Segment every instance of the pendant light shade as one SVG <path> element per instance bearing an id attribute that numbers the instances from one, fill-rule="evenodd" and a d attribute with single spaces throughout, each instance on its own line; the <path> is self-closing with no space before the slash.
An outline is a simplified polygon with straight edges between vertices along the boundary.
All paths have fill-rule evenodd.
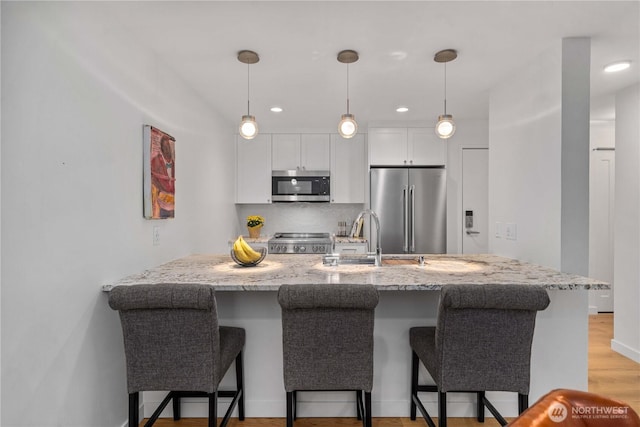
<path id="1" fill-rule="evenodd" d="M 253 139 L 258 133 L 258 125 L 254 116 L 250 115 L 250 84 L 249 65 L 252 64 L 257 63 L 259 60 L 258 54 L 252 51 L 247 50 L 239 51 L 237 57 L 240 62 L 247 64 L 247 114 L 242 116 L 241 122 L 239 128 L 239 134 L 245 139 Z"/>
<path id="2" fill-rule="evenodd" d="M 352 114 L 343 114 L 339 123 L 338 127 L 338 131 L 340 135 L 344 138 L 350 138 L 354 136 L 357 132 L 358 128 L 357 122 Z"/>
<path id="3" fill-rule="evenodd" d="M 451 137 L 455 132 L 455 124 L 452 115 L 445 114 L 438 117 L 438 121 L 436 125 L 435 131 L 438 137 L 443 139 L 447 139 Z"/>
<path id="4" fill-rule="evenodd" d="M 255 116 L 247 115 L 243 115 L 239 128 L 239 132 L 241 136 L 245 139 L 253 139 L 258 133 L 258 125 L 255 119 Z"/>
<path id="5" fill-rule="evenodd" d="M 444 63 L 444 114 L 439 115 L 435 128 L 436 135 L 442 139 L 448 139 L 454 135 L 456 128 L 455 123 L 453 120 L 453 116 L 446 113 L 446 63 L 452 61 L 457 58 L 457 52 L 452 49 L 448 49 L 437 52 L 435 55 L 434 61 L 440 63 Z"/>
<path id="6" fill-rule="evenodd" d="M 337 58 L 339 62 L 347 64 L 347 113 L 342 115 L 338 127 L 339 134 L 344 138 L 351 138 L 356 135 L 358 128 L 354 115 L 350 114 L 349 109 L 349 64 L 355 62 L 359 59 L 358 52 L 351 50 L 344 50 L 339 53 Z"/>

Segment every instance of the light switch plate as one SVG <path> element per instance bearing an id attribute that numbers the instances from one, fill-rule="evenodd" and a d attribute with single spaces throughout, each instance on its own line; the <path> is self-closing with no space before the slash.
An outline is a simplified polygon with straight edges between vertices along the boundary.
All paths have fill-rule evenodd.
<path id="1" fill-rule="evenodd" d="M 502 238 L 503 234 L 503 223 L 499 222 L 495 222 L 495 238 Z"/>
<path id="2" fill-rule="evenodd" d="M 160 227 L 158 226 L 154 226 L 153 229 L 153 245 L 156 246 L 160 245 Z"/>
<path id="3" fill-rule="evenodd" d="M 505 226 L 505 235 L 506 239 L 511 240 L 517 240 L 517 227 L 515 223 L 506 223 Z"/>

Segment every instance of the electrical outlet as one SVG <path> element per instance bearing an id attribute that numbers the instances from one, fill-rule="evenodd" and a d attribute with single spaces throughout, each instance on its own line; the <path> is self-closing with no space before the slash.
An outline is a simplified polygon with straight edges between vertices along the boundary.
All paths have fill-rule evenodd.
<path id="1" fill-rule="evenodd" d="M 153 245 L 155 246 L 159 246 L 160 244 L 160 227 L 158 226 L 154 226 L 153 229 Z"/>
<path id="2" fill-rule="evenodd" d="M 500 222 L 496 222 L 495 225 L 495 238 L 502 238 L 503 236 L 503 224 Z"/>
<path id="3" fill-rule="evenodd" d="M 505 226 L 505 235 L 506 239 L 511 240 L 517 240 L 517 227 L 515 223 L 506 223 Z"/>

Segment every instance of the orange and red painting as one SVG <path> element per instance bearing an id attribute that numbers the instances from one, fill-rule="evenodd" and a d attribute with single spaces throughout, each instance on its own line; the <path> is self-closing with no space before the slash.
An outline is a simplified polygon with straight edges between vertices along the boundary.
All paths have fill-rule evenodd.
<path id="1" fill-rule="evenodd" d="M 144 217 L 148 219 L 157 219 L 174 218 L 175 214 L 175 139 L 167 133 L 148 125 L 144 125 L 144 132 Z"/>

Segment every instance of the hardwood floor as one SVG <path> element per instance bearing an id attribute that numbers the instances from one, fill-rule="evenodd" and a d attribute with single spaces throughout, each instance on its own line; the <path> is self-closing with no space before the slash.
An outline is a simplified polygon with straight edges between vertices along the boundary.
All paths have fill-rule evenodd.
<path id="1" fill-rule="evenodd" d="M 623 401 L 633 408 L 640 415 L 640 365 L 610 349 L 610 343 L 613 336 L 613 314 L 599 314 L 590 317 L 589 332 L 589 391 Z"/>
<path id="2" fill-rule="evenodd" d="M 636 412 L 640 413 L 640 365 L 610 350 L 610 342 L 613 336 L 613 314 L 599 314 L 590 316 L 589 325 L 589 391 L 620 400 L 631 406 Z M 359 427 L 363 424 L 354 418 L 299 418 L 295 423 L 295 427 Z M 230 419 L 228 427 L 285 427 L 285 418 L 248 418 L 241 422 L 236 419 Z M 426 423 L 420 416 L 416 421 L 412 421 L 407 417 L 373 418 L 373 427 L 426 427 Z M 159 419 L 153 426 L 160 427 L 207 427 L 207 420 L 202 418 L 182 419 L 176 422 L 170 419 Z M 485 423 L 479 423 L 473 418 L 448 418 L 449 427 L 494 427 L 500 425 L 492 418 L 486 418 Z"/>

